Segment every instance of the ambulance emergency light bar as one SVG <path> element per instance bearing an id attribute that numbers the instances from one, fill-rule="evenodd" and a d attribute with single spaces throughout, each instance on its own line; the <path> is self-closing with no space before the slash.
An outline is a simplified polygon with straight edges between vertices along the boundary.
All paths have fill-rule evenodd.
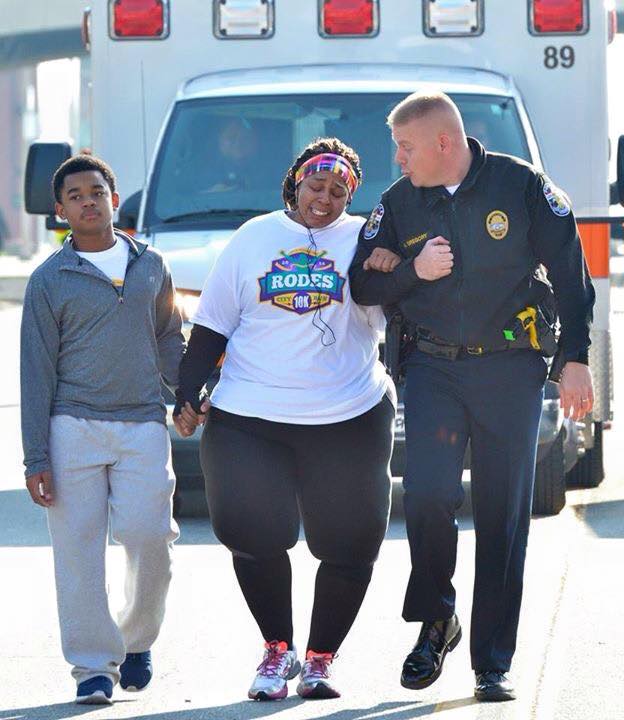
<path id="1" fill-rule="evenodd" d="M 273 36 L 275 30 L 274 15 L 274 0 L 213 0 L 213 9 L 214 21 L 213 25 L 214 33 L 217 38 L 225 39 L 268 38 Z"/>
<path id="2" fill-rule="evenodd" d="M 319 0 L 319 31 L 320 35 L 327 38 L 340 37 L 371 37 L 377 35 L 379 31 L 379 0 Z"/>
<path id="3" fill-rule="evenodd" d="M 109 36 L 115 40 L 163 40 L 169 35 L 169 17 L 170 13 L 169 0 L 109 0 Z"/>
<path id="4" fill-rule="evenodd" d="M 115 40 L 160 40 L 168 37 L 170 28 L 170 0 L 109 0 L 109 36 Z M 213 0 L 213 28 L 215 36 L 220 39 L 271 38 L 275 31 L 275 0 Z M 380 21 L 380 0 L 318 0 L 318 28 L 320 35 L 326 38 L 373 37 L 379 33 Z M 422 0 L 423 30 L 428 37 L 478 36 L 484 32 L 484 0 Z M 533 35 L 584 34 L 589 30 L 588 0 L 527 0 L 529 30 Z"/>
<path id="5" fill-rule="evenodd" d="M 483 0 L 423 0 L 423 31 L 429 37 L 477 36 L 483 34 L 484 26 Z"/>
<path id="6" fill-rule="evenodd" d="M 550 34 L 584 34 L 589 30 L 587 0 L 529 0 L 529 30 L 533 35 Z"/>

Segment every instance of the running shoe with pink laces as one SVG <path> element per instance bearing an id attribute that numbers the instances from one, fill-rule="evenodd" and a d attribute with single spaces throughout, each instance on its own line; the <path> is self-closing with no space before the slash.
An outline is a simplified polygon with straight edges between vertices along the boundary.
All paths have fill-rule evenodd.
<path id="1" fill-rule="evenodd" d="M 301 666 L 297 658 L 296 649 L 288 650 L 288 643 L 281 641 L 265 642 L 265 650 L 263 659 L 257 669 L 257 674 L 248 693 L 249 699 L 262 701 L 269 700 L 278 700 L 287 697 L 288 692 L 287 681 L 293 679 L 299 673 Z"/>
<path id="2" fill-rule="evenodd" d="M 297 692 L 299 696 L 305 699 L 328 699 L 340 697 L 340 693 L 331 683 L 331 665 L 335 657 L 334 653 L 319 653 L 309 649 L 306 654 L 306 659 L 301 670 L 300 676 L 300 680 L 297 687 Z"/>

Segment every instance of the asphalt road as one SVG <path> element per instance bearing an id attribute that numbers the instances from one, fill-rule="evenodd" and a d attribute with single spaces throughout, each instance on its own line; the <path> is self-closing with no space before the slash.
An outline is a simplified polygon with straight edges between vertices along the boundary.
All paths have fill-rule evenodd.
<path id="1" fill-rule="evenodd" d="M 564 720 L 615 720 L 623 717 L 624 665 L 624 625 L 622 618 L 624 535 L 624 404 L 620 390 L 624 350 L 624 289 L 613 295 L 616 384 L 615 422 L 605 437 L 607 477 L 599 489 L 568 491 L 568 505 L 558 517 L 534 519 L 531 529 L 518 648 L 512 672 L 520 698 L 514 702 L 486 706 L 474 703 L 467 639 L 449 656 L 441 679 L 426 691 L 412 692 L 399 687 L 398 679 L 402 661 L 417 636 L 418 628 L 399 619 L 410 554 L 400 516 L 392 520 L 363 609 L 336 662 L 336 681 L 344 696 L 334 701 L 303 702 L 295 695 L 282 702 L 256 704 L 246 700 L 246 692 L 261 654 L 261 640 L 236 586 L 228 552 L 217 543 L 206 520 L 184 519 L 181 540 L 176 546 L 174 575 L 164 629 L 154 648 L 155 679 L 144 694 L 128 694 L 116 689 L 113 707 L 97 708 L 73 705 L 74 685 L 61 654 L 57 623 L 51 550 L 43 511 L 31 503 L 23 486 L 19 429 L 18 347 L 19 305 L 0 304 L 0 427 L 3 433 L 0 460 L 0 565 L 3 574 L 0 595 L 0 720 L 58 720 L 88 715 L 98 719 L 137 718 L 144 720 L 242 720 L 269 717 L 329 720 L 407 720 L 439 714 L 453 720 Z M 296 642 L 305 646 L 316 563 L 301 541 L 292 552 Z M 474 536 L 470 517 L 461 517 L 457 580 L 459 616 L 468 630 L 473 574 Z M 123 576 L 123 550 L 110 547 L 108 575 L 112 606 L 120 607 Z"/>

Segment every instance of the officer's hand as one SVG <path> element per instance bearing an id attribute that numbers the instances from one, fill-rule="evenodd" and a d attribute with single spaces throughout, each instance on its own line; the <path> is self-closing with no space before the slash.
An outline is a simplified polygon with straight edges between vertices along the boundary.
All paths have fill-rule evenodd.
<path id="1" fill-rule="evenodd" d="M 427 241 L 428 242 L 420 253 L 414 260 L 414 268 L 416 273 L 419 278 L 424 280 L 433 281 L 448 275 L 451 273 L 453 265 L 453 257 L 448 240 L 441 236 L 437 236 Z"/>
<path id="2" fill-rule="evenodd" d="M 363 270 L 374 270 L 382 272 L 392 272 L 397 265 L 401 263 L 401 259 L 398 255 L 386 248 L 376 247 L 368 258 L 363 262 Z"/>
<path id="3" fill-rule="evenodd" d="M 50 471 L 45 471 L 34 474 L 26 478 L 26 485 L 32 499 L 35 503 L 44 507 L 49 507 L 53 505 L 52 482 L 52 475 Z"/>
<path id="4" fill-rule="evenodd" d="M 592 411 L 594 401 L 592 375 L 589 367 L 581 363 L 573 362 L 567 362 L 563 369 L 559 385 L 560 404 L 564 411 L 565 418 L 571 417 L 575 421 L 579 420 Z"/>

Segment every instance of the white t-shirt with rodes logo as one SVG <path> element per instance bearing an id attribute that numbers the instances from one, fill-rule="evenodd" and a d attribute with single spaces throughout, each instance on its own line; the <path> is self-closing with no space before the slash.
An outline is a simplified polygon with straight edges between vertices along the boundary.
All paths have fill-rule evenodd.
<path id="1" fill-rule="evenodd" d="M 89 261 L 97 267 L 102 272 L 109 277 L 115 287 L 122 287 L 124 283 L 129 251 L 127 243 L 116 236 L 115 244 L 109 249 L 97 252 L 92 252 L 76 251 L 79 256 Z"/>
<path id="2" fill-rule="evenodd" d="M 282 210 L 247 221 L 234 235 L 218 259 L 204 286 L 193 322 L 211 329 L 229 338 L 220 380 L 210 396 L 215 407 L 236 414 L 295 424 L 326 424 L 350 419 L 366 412 L 381 400 L 390 381 L 378 357 L 378 341 L 385 322 L 380 307 L 364 308 L 355 304 L 350 295 L 348 269 L 356 249 L 358 233 L 365 220 L 345 213 L 325 228 L 311 230 L 313 242 L 306 228 L 290 219 Z"/>

